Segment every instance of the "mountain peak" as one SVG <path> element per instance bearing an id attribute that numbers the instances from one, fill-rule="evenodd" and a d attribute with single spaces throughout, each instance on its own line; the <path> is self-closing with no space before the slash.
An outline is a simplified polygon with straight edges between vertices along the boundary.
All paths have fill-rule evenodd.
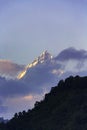
<path id="1" fill-rule="evenodd" d="M 42 63 L 45 61 L 50 60 L 54 57 L 52 56 L 47 50 L 43 52 L 38 58 L 39 62 Z"/>
<path id="2" fill-rule="evenodd" d="M 35 66 L 40 63 L 43 63 L 52 59 L 53 57 L 47 50 L 45 51 L 39 56 L 37 56 L 39 57 L 35 59 L 32 63 L 27 65 L 27 68 L 32 68 L 30 67 Z"/>
<path id="3" fill-rule="evenodd" d="M 28 64 L 25 68 L 17 77 L 17 79 L 20 79 L 24 77 L 27 72 L 28 69 L 33 67 L 39 64 L 40 64 L 50 61 L 53 57 L 47 50 L 45 51 L 37 58 L 30 64 Z"/>
<path id="4" fill-rule="evenodd" d="M 45 55 L 49 54 L 49 53 L 46 49 L 45 52 L 44 50 L 42 54 Z"/>

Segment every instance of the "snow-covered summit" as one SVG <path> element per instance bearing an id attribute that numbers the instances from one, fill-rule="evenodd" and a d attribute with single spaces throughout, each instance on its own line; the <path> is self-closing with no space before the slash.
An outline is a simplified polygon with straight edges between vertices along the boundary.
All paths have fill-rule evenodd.
<path id="1" fill-rule="evenodd" d="M 29 68 L 31 68 L 39 64 L 45 63 L 51 61 L 53 57 L 47 50 L 45 51 L 37 58 L 30 64 L 29 64 L 25 67 L 24 71 L 23 71 L 19 74 L 17 78 L 19 79 L 23 78 Z"/>
<path id="2" fill-rule="evenodd" d="M 45 61 L 51 60 L 53 57 L 50 53 L 49 54 L 47 50 L 45 51 L 38 57 L 38 61 L 41 63 L 43 63 Z"/>
<path id="3" fill-rule="evenodd" d="M 47 50 L 45 51 L 37 58 L 30 64 L 27 65 L 26 68 L 30 68 L 37 65 L 38 64 L 46 62 L 51 60 L 53 57 L 50 53 L 49 54 Z"/>

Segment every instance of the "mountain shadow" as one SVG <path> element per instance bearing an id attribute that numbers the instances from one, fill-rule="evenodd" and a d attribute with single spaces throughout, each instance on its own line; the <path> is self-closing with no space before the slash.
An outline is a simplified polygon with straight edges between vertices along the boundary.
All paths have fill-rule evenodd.
<path id="1" fill-rule="evenodd" d="M 60 81 L 57 86 L 53 87 L 49 93 L 45 95 L 44 100 L 40 101 L 41 102 L 36 102 L 34 108 L 31 110 L 26 111 L 28 112 L 23 111 L 23 112 L 16 113 L 12 119 L 7 123 L 6 124 L 2 123 L 0 125 L 0 130 L 87 130 L 87 77 L 80 77 L 78 76 L 74 77 L 70 76 L 69 78 Z"/>

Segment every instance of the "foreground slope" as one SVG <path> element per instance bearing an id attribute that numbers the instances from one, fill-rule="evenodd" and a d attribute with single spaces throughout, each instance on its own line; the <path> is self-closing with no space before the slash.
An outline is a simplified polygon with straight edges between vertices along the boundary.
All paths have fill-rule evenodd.
<path id="1" fill-rule="evenodd" d="M 83 130 L 81 129 L 87 130 L 87 77 L 80 77 L 78 76 L 74 77 L 70 76 L 70 77 L 65 80 L 66 81 L 61 80 L 57 86 L 52 88 L 50 93 L 46 94 L 44 100 L 40 102 L 36 102 L 35 106 L 32 110 L 28 110 L 28 112 L 22 111 L 24 112 L 20 112 L 17 114 L 15 114 L 14 118 L 10 120 L 7 124 L 1 124 L 0 126 L 0 130 Z"/>

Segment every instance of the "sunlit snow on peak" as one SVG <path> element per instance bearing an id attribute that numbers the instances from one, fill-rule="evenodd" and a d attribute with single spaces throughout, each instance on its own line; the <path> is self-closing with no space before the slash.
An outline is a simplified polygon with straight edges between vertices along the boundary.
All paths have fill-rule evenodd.
<path id="1" fill-rule="evenodd" d="M 49 53 L 48 52 L 47 50 L 45 51 L 37 58 L 30 64 L 29 64 L 25 67 L 24 71 L 23 71 L 20 73 L 19 74 L 17 77 L 17 79 L 20 79 L 24 77 L 27 72 L 27 70 L 31 68 L 36 66 L 36 65 L 44 63 L 52 60 L 53 58 L 53 56 Z"/>
<path id="2" fill-rule="evenodd" d="M 21 72 L 17 77 L 17 79 L 22 79 L 20 78 L 24 77 L 24 75 L 25 75 L 27 71 L 25 70 Z"/>

